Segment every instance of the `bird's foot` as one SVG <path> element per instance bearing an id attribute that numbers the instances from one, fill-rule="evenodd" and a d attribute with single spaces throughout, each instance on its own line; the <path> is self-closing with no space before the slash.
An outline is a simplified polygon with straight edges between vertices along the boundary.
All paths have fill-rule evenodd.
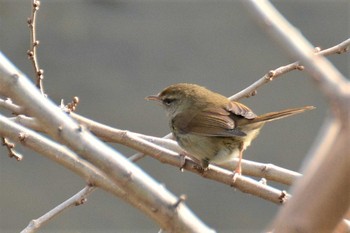
<path id="1" fill-rule="evenodd" d="M 184 168 L 186 164 L 186 155 L 182 154 L 180 154 L 180 171 L 183 172 L 184 170 Z"/>
<path id="2" fill-rule="evenodd" d="M 238 175 L 242 175 L 242 170 L 241 166 L 237 166 L 235 170 L 234 171 L 235 176 L 237 174 Z"/>

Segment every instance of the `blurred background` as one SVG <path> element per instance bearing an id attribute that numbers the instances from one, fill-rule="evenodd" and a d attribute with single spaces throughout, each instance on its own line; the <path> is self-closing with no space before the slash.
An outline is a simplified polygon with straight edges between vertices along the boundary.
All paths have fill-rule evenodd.
<path id="1" fill-rule="evenodd" d="M 239 1 L 96 1 L 41 1 L 37 24 L 37 37 L 40 42 L 38 53 L 39 64 L 45 72 L 44 86 L 48 96 L 58 104 L 62 98 L 68 103 L 75 96 L 79 96 L 81 102 L 77 110 L 79 114 L 114 127 L 155 136 L 163 136 L 169 132 L 167 119 L 163 110 L 157 105 L 144 100 L 145 96 L 157 93 L 168 85 L 180 82 L 196 83 L 228 96 L 240 91 L 261 77 L 270 70 L 292 62 L 282 49 L 261 30 Z M 305 72 L 294 71 L 260 89 L 257 96 L 241 100 L 259 114 L 291 107 L 314 105 L 318 109 L 294 117 L 268 124 L 245 153 L 245 159 L 274 164 L 298 172 L 327 112 L 327 103 Z M 0 147 L 0 233 L 20 232 L 32 219 L 42 215 L 83 188 L 85 182 L 73 173 L 43 157 L 19 146 L 17 150 L 24 154 L 24 159 L 20 162 L 8 158 L 6 149 Z M 219 232 L 259 232 L 270 223 L 280 207 L 276 205 L 221 184 L 161 163 L 148 157 L 137 164 L 176 195 L 187 194 L 187 203 L 200 219 Z M 158 226 L 142 213 L 120 200 L 103 191 L 99 190 L 90 195 L 86 204 L 69 210 L 42 228 L 40 232 L 106 232 L 139 233 L 158 232 Z M 272 1 L 282 14 L 294 25 L 316 46 L 327 48 L 349 38 L 350 1 L 301 1 Z M 30 77 L 34 77 L 32 66 L 26 55 L 29 45 L 29 31 L 26 22 L 31 12 L 31 0 L 0 0 L 0 49 L 17 67 Z M 349 77 L 349 54 L 329 56 L 331 61 L 345 76 Z M 136 152 L 120 145 L 112 145 L 127 157 Z M 278 184 L 278 188 L 289 189 Z"/>

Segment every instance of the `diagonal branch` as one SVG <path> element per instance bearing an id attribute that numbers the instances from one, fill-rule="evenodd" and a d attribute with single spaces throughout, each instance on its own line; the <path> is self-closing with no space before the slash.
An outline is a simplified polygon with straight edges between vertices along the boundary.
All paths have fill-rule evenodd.
<path id="1" fill-rule="evenodd" d="M 319 141 L 316 141 L 308 157 L 310 162 L 305 170 L 304 177 L 295 184 L 293 192 L 293 198 L 279 213 L 273 223 L 274 232 L 281 232 L 285 233 L 294 232 L 332 232 L 339 222 L 346 223 L 342 220 L 350 205 L 350 185 L 349 181 L 350 173 L 350 159 L 349 155 L 350 147 L 349 141 L 350 135 L 350 83 L 334 68 L 330 62 L 320 55 L 314 54 L 312 45 L 266 0 L 255 1 L 250 0 L 244 2 L 264 29 L 275 38 L 288 53 L 292 57 L 299 60 L 305 66 L 305 70 L 309 73 L 329 102 L 331 111 L 331 119 L 326 121 L 327 125 L 322 128 L 322 136 L 318 137 Z M 345 41 L 348 45 L 349 40 Z"/>
<path id="2" fill-rule="evenodd" d="M 81 190 L 73 196 L 54 208 L 48 212 L 44 215 L 37 219 L 33 219 L 25 229 L 20 232 L 23 233 L 33 233 L 37 231 L 42 225 L 46 223 L 51 219 L 62 213 L 62 212 L 68 208 L 80 205 L 86 202 L 86 196 L 87 196 L 96 189 L 95 187 L 87 186 Z"/>
<path id="3" fill-rule="evenodd" d="M 157 222 L 161 228 L 171 232 L 214 232 L 209 228 L 194 215 L 183 202 L 177 205 L 173 205 L 178 202 L 178 198 L 164 188 L 159 188 L 161 185 L 145 173 L 134 164 L 117 152 L 103 143 L 82 127 L 84 126 L 79 125 L 39 92 L 28 79 L 0 53 L 0 93 L 5 96 L 9 96 L 20 105 L 25 107 L 25 112 L 39 120 L 48 130 L 50 136 L 57 139 L 77 153 L 80 156 L 96 166 L 99 169 L 115 184 L 128 194 L 128 199 L 124 199 L 141 210 Z"/>
<path id="4" fill-rule="evenodd" d="M 282 66 L 274 70 L 271 70 L 261 78 L 259 79 L 251 85 L 241 91 L 230 97 L 229 98 L 229 99 L 238 101 L 237 100 L 255 95 L 257 91 L 257 89 L 270 82 L 280 77 L 284 74 L 293 70 L 303 70 L 304 68 L 300 63 L 299 61 L 293 63 L 283 66 Z M 347 52 L 349 49 L 350 43 L 350 39 L 348 39 L 330 48 L 325 49 L 320 51 L 318 51 L 314 54 L 319 55 L 326 56 L 334 54 L 339 54 Z"/>

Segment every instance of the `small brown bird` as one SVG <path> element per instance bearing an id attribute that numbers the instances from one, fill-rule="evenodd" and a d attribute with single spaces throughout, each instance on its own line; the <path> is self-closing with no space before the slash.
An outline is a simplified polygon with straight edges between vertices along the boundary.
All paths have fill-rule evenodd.
<path id="1" fill-rule="evenodd" d="M 211 162 L 219 164 L 224 163 L 238 157 L 239 161 L 235 172 L 241 175 L 241 162 L 243 151 L 250 145 L 252 140 L 256 138 L 260 130 L 266 122 L 275 120 L 314 109 L 311 105 L 299 108 L 287 109 L 282 111 L 269 113 L 258 116 L 250 109 L 246 106 L 238 102 L 232 101 L 224 96 L 209 90 L 199 85 L 184 83 L 179 83 L 168 87 L 158 94 L 146 97 L 147 100 L 155 100 L 160 101 L 167 111 L 170 121 L 170 127 L 173 134 L 178 143 L 183 149 L 189 153 L 191 157 L 199 161 L 204 169 L 208 167 L 208 163 Z"/>

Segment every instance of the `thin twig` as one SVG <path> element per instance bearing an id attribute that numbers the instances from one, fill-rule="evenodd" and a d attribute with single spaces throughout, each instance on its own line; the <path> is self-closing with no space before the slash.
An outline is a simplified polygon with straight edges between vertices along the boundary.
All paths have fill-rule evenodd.
<path id="1" fill-rule="evenodd" d="M 75 112 L 78 105 L 80 101 L 78 97 L 76 96 L 74 97 L 73 97 L 72 101 L 63 107 L 65 108 L 69 111 L 74 112 Z M 63 99 L 61 102 L 62 102 L 61 105 L 64 105 L 63 103 Z M 62 107 L 64 106 L 60 106 Z"/>
<path id="2" fill-rule="evenodd" d="M 32 62 L 35 73 L 37 78 L 36 83 L 37 88 L 39 89 L 41 93 L 45 96 L 44 87 L 43 88 L 44 70 L 40 69 L 37 56 L 37 48 L 39 45 L 39 40 L 37 40 L 36 35 L 36 23 L 37 13 L 39 9 L 40 5 L 40 1 L 38 0 L 33 0 L 32 5 L 32 12 L 31 17 L 27 19 L 28 26 L 30 30 L 30 40 L 31 38 L 30 44 L 30 48 L 27 52 L 28 57 Z"/>
<path id="3" fill-rule="evenodd" d="M 45 214 L 40 217 L 36 219 L 33 219 L 25 229 L 20 232 L 23 233 L 33 233 L 35 232 L 46 223 L 53 218 L 59 215 L 60 214 L 65 210 L 71 207 L 77 206 L 85 203 L 86 201 L 86 197 L 92 192 L 96 189 L 96 187 L 88 186 L 87 186 L 70 198 L 54 208 Z"/>
<path id="4" fill-rule="evenodd" d="M 15 144 L 10 142 L 7 138 L 3 137 L 1 137 L 2 143 L 2 145 L 6 147 L 7 148 L 9 157 L 12 158 L 12 157 L 16 159 L 17 161 L 21 161 L 23 158 L 23 156 L 19 153 L 14 150 L 15 146 Z"/>
<path id="5" fill-rule="evenodd" d="M 256 95 L 257 91 L 257 89 L 270 82 L 276 79 L 284 74 L 293 70 L 303 70 L 303 66 L 302 65 L 301 66 L 299 61 L 293 63 L 283 66 L 282 66 L 274 70 L 271 70 L 262 77 L 252 84 L 246 88 L 232 96 L 228 98 L 236 101 L 238 100 Z M 344 53 L 349 51 L 350 42 L 350 38 L 330 48 L 321 51 L 317 51 L 315 54 L 326 56 L 334 54 L 339 54 Z"/>
<path id="6" fill-rule="evenodd" d="M 8 98 L 5 100 L 0 98 L 0 107 L 10 110 L 12 114 L 17 115 L 22 113 L 23 109 L 23 108 L 13 103 L 11 99 L 9 98 Z"/>
<path id="7" fill-rule="evenodd" d="M 42 226 L 46 224 L 54 218 L 58 216 L 63 213 L 63 211 L 67 210 L 72 207 L 77 206 L 78 206 L 85 203 L 87 199 L 87 197 L 95 191 L 97 187 L 90 185 L 86 186 L 86 187 L 70 198 L 54 208 L 40 217 L 41 218 L 31 220 L 29 224 L 25 229 L 20 232 L 23 233 L 33 233 L 40 229 Z M 133 158 L 128 159 L 134 162 Z M 90 168 L 86 168 L 84 169 L 88 169 Z M 119 195 L 119 191 L 117 194 Z"/>

